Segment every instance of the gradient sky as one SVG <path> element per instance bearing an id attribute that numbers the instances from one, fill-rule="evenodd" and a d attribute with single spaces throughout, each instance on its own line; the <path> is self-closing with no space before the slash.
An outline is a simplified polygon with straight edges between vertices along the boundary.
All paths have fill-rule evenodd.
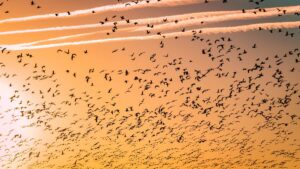
<path id="1" fill-rule="evenodd" d="M 144 1 L 135 4 L 128 1 L 66 0 L 34 0 L 34 6 L 31 1 L 17 0 L 13 1 L 3 0 L 0 10 L 0 168 L 41 169 L 59 168 L 98 169 L 102 168 L 139 169 L 147 168 L 186 169 L 279 168 L 296 169 L 300 167 L 300 125 L 300 97 L 299 93 L 300 53 L 300 15 L 300 2 L 296 0 L 269 0 L 249 2 L 249 0 L 228 0 L 227 4 L 219 0 L 208 0 L 208 4 L 201 0 L 150 0 L 150 5 L 142 5 Z M 85 14 L 75 16 L 78 10 L 87 10 Z M 114 22 L 116 22 L 117 30 L 112 32 Z M 93 13 L 97 6 L 100 10 Z M 94 25 L 88 29 L 85 25 Z M 193 31 L 197 32 L 193 39 Z M 153 25 L 150 29 L 146 24 Z M 107 18 L 107 22 L 100 24 Z"/>

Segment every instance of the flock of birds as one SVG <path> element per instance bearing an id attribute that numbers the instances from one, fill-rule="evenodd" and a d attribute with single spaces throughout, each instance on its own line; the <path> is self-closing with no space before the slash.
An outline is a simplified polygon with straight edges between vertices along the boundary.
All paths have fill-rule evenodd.
<path id="1" fill-rule="evenodd" d="M 137 66 L 142 62 L 146 65 L 139 68 L 128 67 L 116 69 L 104 69 L 100 66 L 71 67 L 75 64 L 80 64 L 78 60 L 93 54 L 92 50 L 86 49 L 79 51 L 73 48 L 63 47 L 55 50 L 54 54 L 66 63 L 57 70 L 50 64 L 39 62 L 40 57 L 29 51 L 15 52 L 1 46 L 0 51 L 0 84 L 4 82 L 7 89 L 0 91 L 0 106 L 0 123 L 3 128 L 0 133 L 0 168 L 40 168 L 112 168 L 121 169 L 146 168 L 157 169 L 166 168 L 170 169 L 197 168 L 245 168 L 249 169 L 264 168 L 300 168 L 300 144 L 299 140 L 300 104 L 299 82 L 300 48 L 296 47 L 273 55 L 264 55 L 259 53 L 264 46 L 254 42 L 248 46 L 240 46 L 237 39 L 228 35 L 204 36 L 193 30 L 191 36 L 185 38 L 175 37 L 177 43 L 196 46 L 199 51 L 192 56 L 180 56 L 167 50 L 171 48 L 170 40 L 155 40 L 158 50 L 157 52 L 142 50 L 137 46 L 133 47 L 124 45 L 110 51 L 112 57 L 126 57 L 128 64 Z M 268 30 L 272 34 L 283 34 L 287 41 L 299 37 L 299 31 L 283 29 Z M 116 21 L 108 35 L 118 30 Z M 147 35 L 154 25 L 147 25 Z M 263 0 L 249 1 L 259 5 Z M 107 23 L 111 19 L 107 17 L 101 24 Z M 266 34 L 267 30 L 260 30 L 258 33 Z M 123 15 L 119 19 L 130 21 Z M 160 31 L 155 34 L 165 36 Z M 32 0 L 31 5 L 37 4 Z M 9 96 L 2 94 L 8 92 Z"/>

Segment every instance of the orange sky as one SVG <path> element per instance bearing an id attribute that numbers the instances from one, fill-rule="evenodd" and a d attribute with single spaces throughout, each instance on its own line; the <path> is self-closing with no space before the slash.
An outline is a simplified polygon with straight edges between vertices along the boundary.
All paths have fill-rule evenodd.
<path id="1" fill-rule="evenodd" d="M 153 6 L 138 4 L 125 5 L 128 1 L 121 1 L 117 9 L 102 11 L 103 7 L 110 8 L 118 3 L 117 1 L 75 0 L 71 1 L 59 0 L 46 1 L 36 0 L 32 6 L 29 1 L 3 1 L 0 11 L 0 168 L 26 169 L 55 168 L 121 168 L 158 168 L 175 169 L 206 168 L 210 169 L 233 168 L 282 168 L 295 169 L 300 167 L 299 138 L 299 108 L 300 103 L 299 86 L 299 64 L 300 58 L 299 17 L 295 13 L 300 12 L 299 3 L 291 0 L 283 2 L 277 0 L 258 3 L 245 1 L 230 1 L 224 3 L 220 0 L 205 2 L 201 0 L 153 1 Z M 99 27 L 75 29 L 69 29 L 68 26 L 81 26 L 99 23 Z M 254 24 L 263 27 L 264 30 L 248 29 Z M 87 10 L 86 14 L 74 16 L 79 10 Z M 113 27 L 109 23 L 117 23 L 117 32 L 112 32 Z M 109 40 L 101 43 L 90 43 L 94 40 Z M 168 24 L 164 31 L 158 28 L 163 24 Z M 29 30 L 37 30 L 41 32 L 25 33 Z M 60 17 L 69 11 L 71 16 Z M 139 19 L 139 23 L 133 24 L 134 19 Z M 59 17 L 52 17 L 54 13 L 59 13 Z M 38 19 L 25 20 L 32 16 Z M 195 18 L 184 18 L 189 14 Z M 108 22 L 101 25 L 106 17 Z M 213 33 L 209 33 L 209 28 L 214 29 Z M 88 35 L 76 36 L 86 33 L 92 33 Z M 138 27 L 144 31 L 135 31 Z M 40 31 L 49 28 L 54 30 Z M 125 23 L 127 18 L 131 23 Z"/>

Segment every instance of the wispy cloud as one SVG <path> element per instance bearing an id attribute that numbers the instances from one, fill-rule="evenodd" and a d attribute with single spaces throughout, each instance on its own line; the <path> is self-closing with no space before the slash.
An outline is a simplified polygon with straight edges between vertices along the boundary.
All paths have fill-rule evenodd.
<path id="1" fill-rule="evenodd" d="M 173 22 L 176 20 L 180 21 L 182 20 L 200 18 L 208 17 L 212 16 L 216 16 L 235 13 L 239 11 L 218 11 L 216 12 L 204 12 L 194 13 L 175 15 L 165 16 L 149 18 L 135 19 L 130 21 L 130 23 L 134 23 L 137 22 L 139 25 L 152 24 L 162 23 L 165 18 L 167 18 L 167 22 Z M 30 29 L 20 30 L 6 31 L 0 32 L 0 35 L 11 35 L 29 33 L 35 33 L 53 31 L 75 30 L 79 29 L 100 28 L 109 27 L 114 26 L 114 22 L 108 22 L 104 24 L 103 25 L 98 23 L 96 24 L 86 24 L 70 26 L 46 27 L 48 28 Z M 120 20 L 122 21 L 118 21 L 118 26 L 129 26 L 129 24 L 125 21 Z"/>
<path id="2" fill-rule="evenodd" d="M 82 37 L 85 36 L 94 35 L 99 33 L 103 33 L 103 31 L 95 31 L 93 32 L 83 33 L 79 34 L 64 36 L 54 37 L 56 38 L 50 38 L 48 39 L 35 41 L 27 43 L 18 44 L 18 46 L 30 46 L 42 43 L 54 41 L 63 40 L 74 38 Z"/>
<path id="3" fill-rule="evenodd" d="M 288 7 L 265 8 L 266 12 L 257 12 L 257 10 L 248 10 L 243 14 L 241 10 L 227 11 L 204 12 L 192 13 L 176 15 L 163 16 L 159 17 L 137 19 L 131 20 L 131 23 L 137 22 L 139 26 L 140 25 L 152 24 L 156 24 L 154 29 L 159 30 L 163 30 L 173 28 L 183 27 L 184 26 L 203 25 L 215 22 L 220 22 L 224 21 L 237 20 L 256 19 L 275 16 L 284 11 L 285 14 L 292 14 L 300 11 L 300 6 L 291 6 Z M 53 31 L 76 30 L 81 29 L 98 28 L 102 28 L 114 26 L 114 22 L 108 22 L 103 25 L 101 24 L 88 24 L 69 26 L 51 27 L 35 29 L 19 30 L 8 31 L 0 32 L 0 35 L 11 35 L 29 33 L 35 33 Z M 123 26 L 134 26 L 133 24 L 129 24 L 125 21 L 118 21 L 118 27 Z M 140 27 L 135 29 L 131 29 L 134 31 L 143 31 L 149 28 Z M 175 23 L 176 19 L 179 23 Z M 165 22 L 164 19 L 168 19 Z"/>
<path id="4" fill-rule="evenodd" d="M 288 28 L 286 29 L 295 28 L 299 28 L 300 24 L 300 20 L 295 22 L 283 22 L 267 23 L 253 24 L 245 25 L 230 27 L 225 27 L 207 28 L 192 30 L 184 32 L 175 32 L 164 34 L 164 36 L 157 35 L 141 36 L 121 37 L 117 38 L 99 39 L 95 40 L 91 40 L 72 42 L 58 43 L 41 45 L 31 46 L 22 46 L 22 44 L 6 45 L 0 45 L 1 47 L 5 47 L 9 49 L 10 50 L 18 51 L 19 50 L 26 50 L 41 49 L 57 47 L 66 46 L 84 45 L 91 44 L 102 43 L 122 41 L 138 41 L 151 40 L 169 38 L 189 36 L 194 35 L 196 32 L 196 35 L 209 35 L 214 34 L 227 33 L 244 32 L 262 29 L 267 29 L 267 30 L 271 29 Z"/>
<path id="5" fill-rule="evenodd" d="M 130 10 L 135 9 L 149 7 L 163 7 L 170 6 L 185 5 L 197 3 L 200 3 L 199 0 L 163 0 L 159 1 L 155 0 L 151 0 L 147 1 L 141 1 L 138 3 L 133 2 L 121 3 L 112 5 L 108 5 L 102 6 L 86 9 L 71 11 L 70 10 L 70 15 L 68 12 L 60 13 L 53 13 L 40 15 L 28 16 L 26 17 L 12 18 L 1 20 L 0 19 L 0 24 L 4 23 L 15 22 L 22 22 L 27 21 L 44 19 L 59 18 L 72 17 L 86 15 L 103 12 L 114 11 Z"/>
<path id="6" fill-rule="evenodd" d="M 241 11 L 235 11 L 235 13 L 231 13 L 222 15 L 214 16 L 199 18 L 195 18 L 186 20 L 182 19 L 182 21 L 177 23 L 172 22 L 155 25 L 152 30 L 165 30 L 178 28 L 190 26 L 207 25 L 205 24 L 220 22 L 227 21 L 242 20 L 255 19 L 259 19 L 263 18 L 270 17 L 278 16 L 279 14 L 283 15 L 287 15 L 297 13 L 295 12 L 300 12 L 300 6 L 290 6 L 292 7 L 276 8 L 267 8 L 265 9 L 266 11 L 257 12 L 257 10 L 248 10 L 248 11 L 244 13 Z M 149 30 L 149 28 L 143 27 L 134 30 L 134 31 L 138 31 Z M 181 16 L 177 17 L 180 19 Z"/>

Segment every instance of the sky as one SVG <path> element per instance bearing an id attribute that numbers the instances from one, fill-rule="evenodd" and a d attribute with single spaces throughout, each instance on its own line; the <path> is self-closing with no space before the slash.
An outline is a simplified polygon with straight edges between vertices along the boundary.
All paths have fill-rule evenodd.
<path id="1" fill-rule="evenodd" d="M 189 169 L 193 168 L 222 169 L 282 168 L 295 169 L 300 168 L 300 123 L 300 96 L 299 92 L 300 54 L 300 2 L 296 0 L 206 0 L 143 0 L 137 1 L 119 0 L 71 0 L 35 0 L 31 1 L 19 0 L 0 0 L 0 169 L 47 169 L 51 168 L 98 169 L 114 168 L 119 169 Z"/>

